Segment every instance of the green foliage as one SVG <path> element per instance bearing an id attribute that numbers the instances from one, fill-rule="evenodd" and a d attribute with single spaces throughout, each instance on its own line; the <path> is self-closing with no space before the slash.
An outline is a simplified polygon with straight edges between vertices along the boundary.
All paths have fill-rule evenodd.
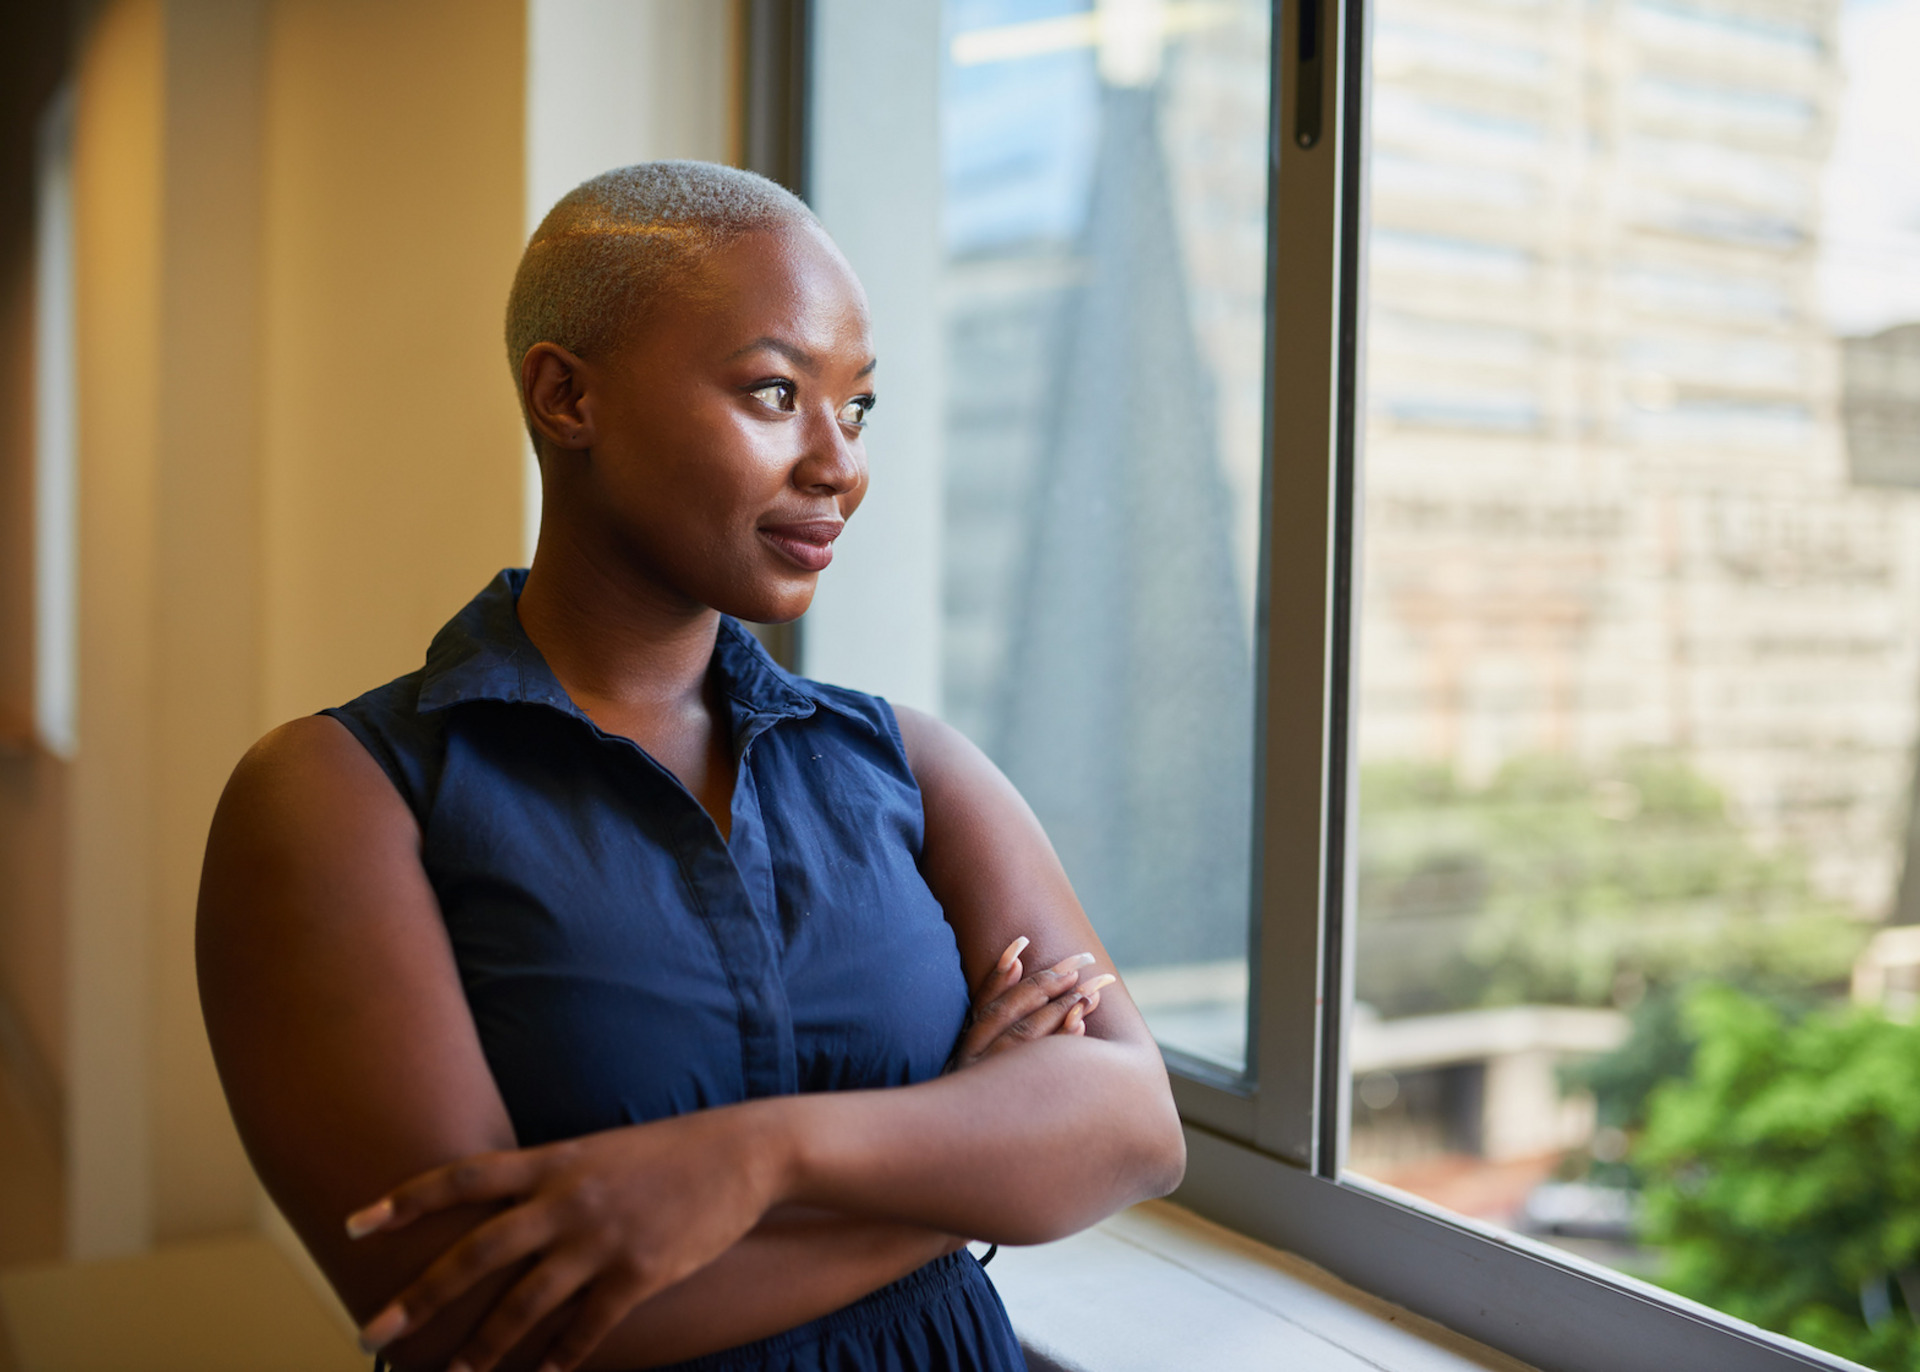
<path id="1" fill-rule="evenodd" d="M 1643 987 L 1705 977 L 1760 987 L 1803 987 L 1842 979 L 1867 933 L 1854 911 L 1815 892 L 1796 853 L 1758 850 L 1729 814 L 1723 795 L 1684 763 L 1666 755 L 1642 754 L 1596 770 L 1562 757 L 1516 758 L 1480 787 L 1467 787 L 1446 769 L 1389 763 L 1364 770 L 1361 787 L 1358 995 L 1387 1016 L 1521 1002 L 1598 1005 L 1632 1001 Z"/>
<path id="2" fill-rule="evenodd" d="M 1682 992 L 1663 985 L 1647 993 L 1631 1011 L 1631 1030 L 1627 1040 L 1612 1052 L 1566 1070 L 1566 1085 L 1588 1090 L 1595 1099 L 1596 1122 L 1600 1127 L 1637 1131 L 1645 1125 L 1646 1107 L 1653 1093 L 1662 1085 L 1689 1073 L 1695 1044 L 1684 1023 Z"/>
<path id="3" fill-rule="evenodd" d="M 1727 987 L 1701 986 L 1686 996 L 1683 1021 L 1695 1046 L 1689 1074 L 1656 1089 L 1631 1159 L 1643 1182 L 1642 1238 L 1664 1250 L 1664 1283 L 1683 1295 L 1868 1364 L 1887 1369 L 1920 1369 L 1920 1332 L 1902 1294 L 1907 1289 L 1920 1304 L 1920 1029 L 1859 1008 L 1826 1009 L 1794 1016 L 1765 1000 Z"/>
<path id="4" fill-rule="evenodd" d="M 1659 1087 L 1689 1074 L 1696 1044 L 1684 1020 L 1684 991 L 1664 984 L 1650 988 L 1630 1011 L 1630 1032 L 1626 1040 L 1610 1053 L 1561 1067 L 1562 1090 L 1588 1092 L 1594 1099 L 1597 1129 L 1619 1131 L 1618 1140 L 1637 1135 L 1645 1127 L 1648 1104 Z M 1614 1155 L 1604 1159 L 1581 1152 L 1563 1158 L 1558 1172 L 1563 1180 L 1583 1180 L 1597 1185 L 1638 1190 L 1641 1179 L 1631 1160 Z"/>
<path id="5" fill-rule="evenodd" d="M 1759 847 L 1742 831 L 1717 788 L 1674 757 L 1644 753 L 1595 769 L 1561 758 L 1520 758 L 1477 787 L 1443 769 L 1398 765 L 1367 768 L 1361 782 L 1358 996 L 1388 1016 L 1524 1002 L 1631 1006 L 1633 1031 L 1619 1050 L 1566 1071 L 1570 1085 L 1593 1091 L 1601 1125 L 1634 1141 L 1625 1161 L 1568 1160 L 1599 1184 L 1642 1187 L 1642 1239 L 1660 1254 L 1665 1282 L 1684 1295 L 1876 1367 L 1920 1370 L 1920 1335 L 1904 1292 L 1920 1307 L 1920 1031 L 1862 1012 L 1810 1008 L 1831 999 L 1872 929 L 1857 911 L 1814 890 L 1798 853 Z"/>
<path id="6" fill-rule="evenodd" d="M 1636 1134 L 1645 1127 L 1651 1098 L 1663 1084 L 1689 1076 L 1697 1044 L 1685 1008 L 1691 991 L 1701 983 L 1691 982 L 1677 986 L 1660 982 L 1649 988 L 1630 1012 L 1630 1035 L 1618 1048 L 1597 1058 L 1574 1063 L 1563 1069 L 1563 1084 L 1567 1089 L 1584 1090 L 1594 1096 L 1597 1126 Z M 1804 989 L 1774 985 L 1761 992 L 1759 997 L 1782 1013 L 1797 1017 L 1832 999 L 1810 994 Z M 1607 1184 L 1633 1184 L 1630 1174 L 1606 1177 Z"/>

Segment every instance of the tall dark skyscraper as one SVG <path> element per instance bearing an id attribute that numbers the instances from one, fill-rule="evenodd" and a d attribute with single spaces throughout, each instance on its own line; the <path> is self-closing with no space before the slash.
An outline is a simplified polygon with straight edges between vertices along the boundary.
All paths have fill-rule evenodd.
<path id="1" fill-rule="evenodd" d="M 1213 387 L 1193 336 L 1157 116 L 1159 95 L 1150 87 L 1109 87 L 1102 93 L 1100 138 L 1077 284 L 1066 294 L 1050 366 L 1051 421 L 1023 510 L 1011 640 L 986 740 L 1041 817 L 1115 955 L 1133 963 L 1230 958 L 1245 951 L 1253 717 L 1247 618 L 1233 572 L 1228 498 L 1215 435 Z"/>

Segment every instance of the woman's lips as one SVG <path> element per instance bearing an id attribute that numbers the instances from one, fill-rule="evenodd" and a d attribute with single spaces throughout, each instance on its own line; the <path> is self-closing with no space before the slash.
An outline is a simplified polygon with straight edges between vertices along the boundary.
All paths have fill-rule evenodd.
<path id="1" fill-rule="evenodd" d="M 832 543 L 844 529 L 844 520 L 822 520 L 763 526 L 758 531 L 774 548 L 803 570 L 816 573 L 827 567 L 833 558 Z"/>

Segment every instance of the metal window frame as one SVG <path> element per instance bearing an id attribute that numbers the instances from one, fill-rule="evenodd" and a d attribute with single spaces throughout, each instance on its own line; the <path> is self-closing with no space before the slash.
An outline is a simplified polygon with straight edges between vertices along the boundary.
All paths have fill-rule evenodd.
<path id="1" fill-rule="evenodd" d="M 736 22 L 739 38 L 739 164 L 782 185 L 805 201 L 810 198 L 809 169 L 811 143 L 809 40 L 813 15 L 808 0 L 736 0 Z M 750 626 L 780 666 L 799 671 L 803 652 L 803 626 L 797 622 Z"/>
<path id="2" fill-rule="evenodd" d="M 1366 295 L 1368 32 L 1367 0 L 1275 0 L 1269 177 L 1268 452 L 1260 614 L 1256 909 L 1248 1075 L 1239 1080 L 1168 1052 L 1189 1145 L 1188 1177 L 1174 1198 L 1217 1222 L 1305 1257 L 1359 1287 L 1538 1367 L 1572 1372 L 1669 1372 L 1678 1367 L 1754 1372 L 1856 1365 L 1547 1246 L 1452 1214 L 1342 1170 L 1349 1108 L 1345 1038 L 1352 1001 L 1351 922 L 1355 809 L 1352 682 L 1362 511 L 1359 493 Z M 1319 51 L 1302 53 L 1302 32 L 1317 36 Z"/>
<path id="3" fill-rule="evenodd" d="M 812 17 L 808 0 L 738 0 L 740 36 L 741 122 L 741 166 L 774 180 L 805 200 L 808 195 L 808 167 L 810 146 L 808 41 Z"/>
<path id="4" fill-rule="evenodd" d="M 1350 900 L 1356 878 L 1348 838 L 1355 824 L 1350 686 L 1362 508 L 1358 495 L 1365 302 L 1367 0 L 1274 0 L 1269 178 L 1266 452 L 1256 663 L 1255 917 L 1250 930 L 1249 1063 L 1242 1074 L 1168 1048 L 1164 1051 L 1190 1149 L 1186 1180 L 1172 1198 L 1216 1222 L 1304 1257 L 1357 1286 L 1540 1368 L 1569 1372 L 1657 1372 L 1709 1367 L 1718 1372 L 1855 1369 L 1856 1365 L 1521 1236 L 1478 1224 L 1342 1170 L 1349 1110 L 1345 1036 L 1352 999 Z M 805 194 L 808 0 L 743 0 L 745 163 Z"/>

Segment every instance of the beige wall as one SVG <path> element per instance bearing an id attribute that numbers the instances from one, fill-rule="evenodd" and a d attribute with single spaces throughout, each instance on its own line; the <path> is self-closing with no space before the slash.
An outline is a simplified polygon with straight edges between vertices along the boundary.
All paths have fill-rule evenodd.
<path id="1" fill-rule="evenodd" d="M 81 55 L 74 163 L 77 370 L 80 396 L 80 748 L 72 771 L 68 1103 L 70 1241 L 81 1256 L 138 1248 L 151 1231 L 150 1098 L 145 1046 L 151 1031 L 151 801 L 154 479 L 157 449 L 163 9 L 157 0 L 128 0 L 104 10 Z"/>
<path id="2" fill-rule="evenodd" d="M 524 235 L 528 121 L 527 0 L 99 0 L 75 45 L 74 197 L 80 453 L 80 689 L 77 754 L 71 763 L 5 744 L 5 718 L 30 714 L 30 631 L 31 259 L 0 253 L 0 435 L 0 1051 L 44 1063 L 48 1100 L 63 1096 L 71 1256 L 135 1252 L 159 1241 L 255 1225 L 261 1201 L 226 1114 L 200 1026 L 192 962 L 193 905 L 205 828 L 223 781 L 245 746 L 276 722 L 340 701 L 417 665 L 430 635 L 498 568 L 521 558 L 523 444 L 499 337 L 506 287 Z M 701 138 L 639 139 L 615 160 L 666 153 L 720 155 L 734 96 L 736 7 L 713 0 L 648 0 L 646 21 L 675 43 L 642 42 L 596 98 L 619 101 L 653 64 L 676 98 L 647 104 L 648 130 L 694 128 Z M 567 14 L 631 28 L 635 16 L 618 4 L 578 2 Z M 603 122 L 568 105 L 548 121 Z"/>
<path id="3" fill-rule="evenodd" d="M 280 0 L 269 44 L 265 197 L 263 443 L 263 710 L 271 721 L 339 702 L 417 665 L 430 635 L 498 569 L 519 557 L 519 425 L 501 338 L 506 289 L 521 246 L 524 6 L 505 0 Z"/>
<path id="4" fill-rule="evenodd" d="M 206 822 L 233 761 L 258 732 L 259 567 L 259 319 L 266 303 L 259 295 L 261 58 L 268 12 L 250 0 L 193 0 L 165 5 L 163 167 L 156 471 L 149 520 L 153 530 L 152 597 L 151 841 L 148 1059 L 152 1230 L 159 1240 L 245 1224 L 252 1210 L 252 1188 L 211 1067 L 200 1019 L 193 971 L 192 920 Z"/>
<path id="5" fill-rule="evenodd" d="M 81 458 L 81 743 L 69 777 L 15 784 L 40 763 L 0 764 L 0 819 L 66 839 L 66 1042 L 47 1041 L 66 1084 L 71 1249 L 76 1257 L 138 1250 L 151 1242 L 253 1224 L 257 1195 L 229 1125 L 200 1029 L 192 968 L 192 905 L 206 823 L 225 776 L 246 744 L 275 722 L 343 699 L 416 665 L 431 633 L 519 547 L 521 439 L 498 337 L 503 295 L 521 242 L 524 16 L 516 0 L 118 0 L 102 5 L 80 45 L 75 155 Z M 56 932 L 38 967 L 60 958 L 58 921 L 21 919 L 4 909 L 7 967 L 25 965 L 12 945 Z"/>

